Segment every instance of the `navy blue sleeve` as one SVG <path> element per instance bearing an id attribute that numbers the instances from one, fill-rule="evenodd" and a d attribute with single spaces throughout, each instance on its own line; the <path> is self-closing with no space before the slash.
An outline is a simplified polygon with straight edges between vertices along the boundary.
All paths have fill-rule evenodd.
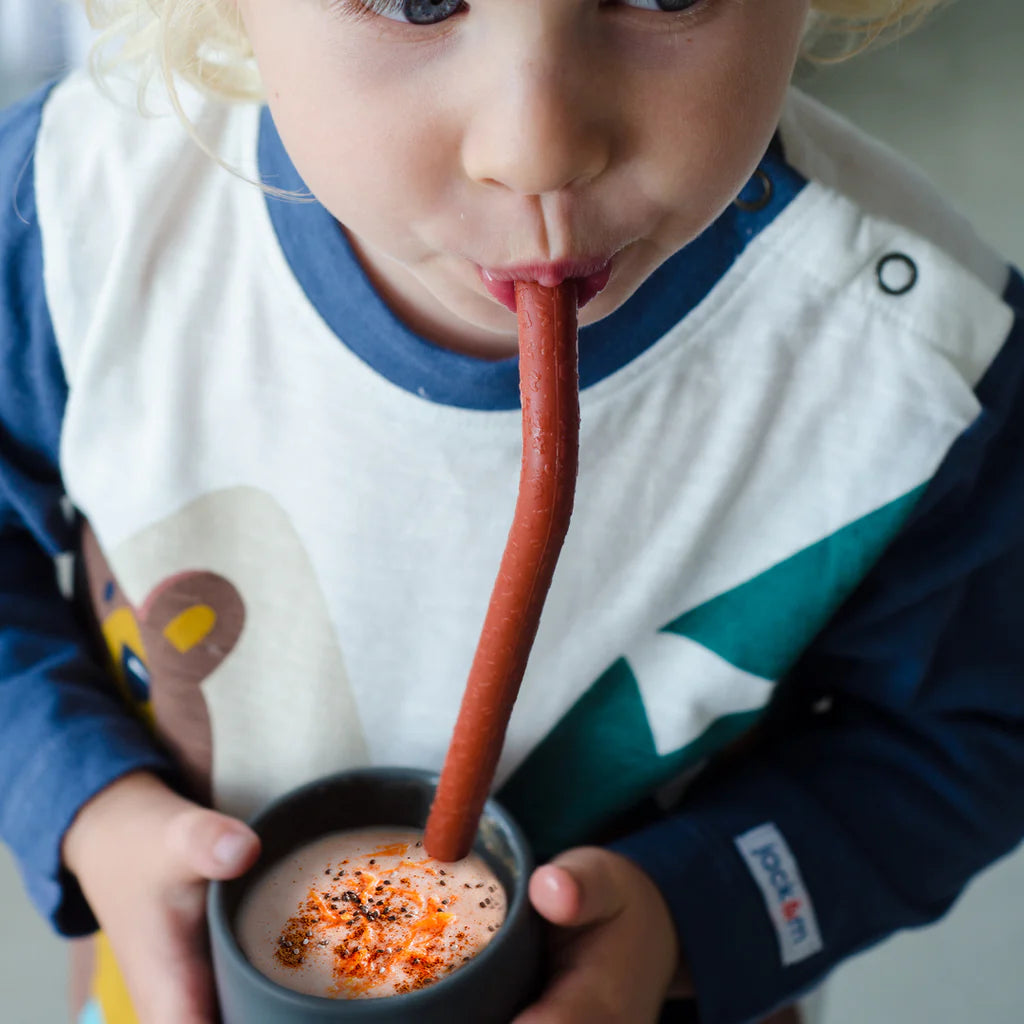
<path id="1" fill-rule="evenodd" d="M 45 100 L 45 91 L 0 115 L 0 837 L 12 848 L 31 898 L 61 933 L 78 935 L 96 926 L 75 881 L 60 865 L 60 844 L 79 807 L 111 782 L 135 768 L 169 772 L 168 760 L 138 721 L 125 710 L 93 655 L 88 633 L 58 589 L 53 556 L 73 549 L 77 538 L 73 519 L 66 514 L 57 453 L 67 389 L 44 292 L 42 242 L 36 214 L 33 155 Z"/>
<path id="2" fill-rule="evenodd" d="M 839 962 L 902 928 L 929 923 L 945 913 L 974 874 L 1020 842 L 1024 830 L 1024 280 L 1014 274 L 1005 298 L 1018 314 L 1014 329 L 977 390 L 983 412 L 953 446 L 904 529 L 862 584 L 778 687 L 778 696 L 749 747 L 715 767 L 689 792 L 675 815 L 613 845 L 649 871 L 667 899 L 693 974 L 703 1024 L 737 1024 L 757 1019 L 815 984 Z"/>

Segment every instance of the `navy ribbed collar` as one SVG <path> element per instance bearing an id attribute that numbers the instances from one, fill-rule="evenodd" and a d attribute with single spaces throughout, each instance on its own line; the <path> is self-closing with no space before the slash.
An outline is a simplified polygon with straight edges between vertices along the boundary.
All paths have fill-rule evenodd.
<path id="1" fill-rule="evenodd" d="M 268 210 L 283 253 L 306 296 L 333 331 L 353 353 L 394 384 L 437 403 L 482 410 L 514 409 L 519 407 L 518 359 L 486 360 L 448 351 L 414 333 L 397 319 L 371 285 L 342 230 L 328 211 L 317 202 L 298 203 L 267 196 Z M 667 261 L 613 314 L 580 330 L 580 384 L 583 389 L 617 371 L 645 351 L 701 302 L 755 236 L 771 223 L 807 182 L 786 163 L 777 138 L 739 199 L 746 205 L 732 204 L 701 236 Z M 258 157 L 262 181 L 285 190 L 306 191 L 306 187 L 287 154 L 267 108 L 262 109 Z"/>

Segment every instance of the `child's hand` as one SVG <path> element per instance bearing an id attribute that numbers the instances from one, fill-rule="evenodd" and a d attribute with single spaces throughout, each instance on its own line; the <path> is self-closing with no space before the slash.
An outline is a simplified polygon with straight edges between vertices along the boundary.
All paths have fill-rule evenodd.
<path id="1" fill-rule="evenodd" d="M 190 803 L 149 774 L 137 773 L 118 780 L 83 807 L 65 836 L 63 851 L 65 863 L 78 880 L 111 945 L 126 982 L 141 1024 L 213 1024 L 217 1017 L 206 938 L 205 893 L 207 880 L 238 877 L 254 863 L 259 849 L 257 837 L 241 822 Z"/>
<path id="2" fill-rule="evenodd" d="M 568 851 L 534 872 L 529 889 L 531 901 L 539 913 L 554 925 L 551 980 L 540 1000 L 515 1019 L 514 1024 L 646 1024 L 657 1020 L 671 983 L 680 969 L 678 939 L 667 907 L 657 887 L 639 867 L 620 855 L 599 848 L 583 847 Z M 688 985 L 672 984 L 673 995 L 688 995 Z"/>

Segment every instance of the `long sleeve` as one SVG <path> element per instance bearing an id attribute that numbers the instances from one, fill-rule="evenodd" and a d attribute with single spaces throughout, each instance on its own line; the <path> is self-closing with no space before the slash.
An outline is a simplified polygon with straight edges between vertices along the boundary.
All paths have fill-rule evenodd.
<path id="1" fill-rule="evenodd" d="M 614 845 L 650 872 L 667 899 L 694 976 L 702 1022 L 725 1024 L 754 1020 L 819 981 L 835 964 L 901 928 L 924 924 L 943 915 L 975 872 L 1013 848 L 1024 834 L 1024 461 L 1024 281 L 1014 274 L 1005 297 L 1017 314 L 1014 329 L 977 390 L 983 412 L 954 445 L 903 531 L 783 682 L 755 742 L 694 786 L 674 815 Z"/>
<path id="2" fill-rule="evenodd" d="M 79 934 L 95 926 L 74 879 L 60 865 L 60 845 L 66 829 L 83 803 L 121 775 L 140 768 L 170 773 L 170 762 L 141 724 L 125 710 L 96 659 L 88 633 L 58 589 L 53 557 L 75 547 L 74 519 L 66 513 L 58 463 L 61 421 L 67 391 L 43 289 L 43 254 L 35 207 L 32 155 L 45 101 L 42 93 L 0 116 L 0 836 L 14 852 L 31 899 L 62 933 Z"/>

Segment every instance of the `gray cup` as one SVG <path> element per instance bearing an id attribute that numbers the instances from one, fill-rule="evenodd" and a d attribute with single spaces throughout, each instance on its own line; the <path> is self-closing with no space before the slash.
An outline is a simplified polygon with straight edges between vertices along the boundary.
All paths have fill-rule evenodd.
<path id="1" fill-rule="evenodd" d="M 540 975 L 541 927 L 526 895 L 533 859 L 525 839 L 509 815 L 494 800 L 486 803 L 474 848 L 500 880 L 508 896 L 507 920 L 480 954 L 437 983 L 406 994 L 374 999 L 327 999 L 295 992 L 273 983 L 249 963 L 234 937 L 234 923 L 242 898 L 263 872 L 295 849 L 334 831 L 376 826 L 423 829 L 437 784 L 437 774 L 409 769 L 388 768 L 346 772 L 303 786 L 274 802 L 250 822 L 263 843 L 260 861 L 244 878 L 210 885 L 208 911 L 215 978 L 223 1024 L 320 1024 L 324 1022 L 356 1022 L 364 1024 L 507 1024 L 537 993 Z"/>

